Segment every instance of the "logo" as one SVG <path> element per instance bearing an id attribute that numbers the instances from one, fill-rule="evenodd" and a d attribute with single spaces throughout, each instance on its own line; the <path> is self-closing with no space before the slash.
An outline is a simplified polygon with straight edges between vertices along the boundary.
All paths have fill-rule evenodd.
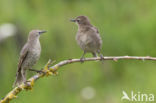
<path id="1" fill-rule="evenodd" d="M 124 90 L 122 93 L 123 95 L 121 99 L 123 102 L 125 100 L 130 101 L 134 101 L 145 102 L 149 102 L 154 101 L 154 94 L 149 94 L 138 92 L 136 93 L 133 91 L 132 90 L 130 95 L 128 95 Z"/>

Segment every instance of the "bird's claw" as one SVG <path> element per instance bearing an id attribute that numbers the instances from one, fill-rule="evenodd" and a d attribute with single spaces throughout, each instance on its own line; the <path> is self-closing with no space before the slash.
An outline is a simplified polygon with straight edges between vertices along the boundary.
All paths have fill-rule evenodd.
<path id="1" fill-rule="evenodd" d="M 104 59 L 103 55 L 101 53 L 100 58 L 100 60 L 103 61 Z"/>
<path id="2" fill-rule="evenodd" d="M 34 84 L 34 80 L 26 80 L 24 83 L 25 86 L 23 87 L 27 90 L 32 90 L 32 88 Z"/>
<path id="3" fill-rule="evenodd" d="M 83 63 L 84 63 L 85 58 L 81 57 L 83 58 L 80 58 L 80 62 Z"/>

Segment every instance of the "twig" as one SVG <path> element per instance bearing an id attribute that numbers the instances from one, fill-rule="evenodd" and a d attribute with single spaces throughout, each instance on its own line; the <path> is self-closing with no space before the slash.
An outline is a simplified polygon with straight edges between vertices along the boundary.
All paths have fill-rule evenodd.
<path id="1" fill-rule="evenodd" d="M 48 76 L 53 74 L 57 74 L 57 72 L 58 68 L 67 64 L 75 63 L 77 62 L 81 62 L 81 60 L 79 59 L 68 59 L 70 60 L 65 60 L 58 63 L 59 64 L 55 64 L 55 65 L 50 67 L 51 63 L 51 60 L 49 60 L 47 64 L 45 66 L 43 70 L 44 71 L 33 76 L 30 79 L 29 78 L 27 83 L 23 83 L 17 87 L 16 87 L 7 94 L 0 102 L 1 103 L 9 103 L 12 99 L 16 98 L 17 94 L 18 94 L 25 89 L 26 90 L 31 90 L 33 86 L 35 81 L 40 78 L 46 76 Z M 156 61 L 156 57 L 152 57 L 148 56 L 144 57 L 132 56 L 117 56 L 115 57 L 103 57 L 103 59 L 99 57 L 95 58 L 87 58 L 83 60 L 86 61 L 90 61 L 105 60 L 111 60 L 115 61 L 127 59 L 132 60 L 143 60 L 141 61 L 149 60 Z"/>

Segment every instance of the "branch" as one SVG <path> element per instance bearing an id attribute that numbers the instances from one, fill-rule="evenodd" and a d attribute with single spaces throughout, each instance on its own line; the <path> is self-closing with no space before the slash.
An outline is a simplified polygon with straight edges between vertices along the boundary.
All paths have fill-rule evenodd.
<path id="1" fill-rule="evenodd" d="M 16 98 L 17 94 L 19 94 L 21 91 L 26 90 L 31 90 L 33 86 L 35 81 L 42 77 L 48 76 L 53 74 L 57 74 L 57 69 L 58 71 L 59 67 L 64 66 L 64 65 L 78 62 L 82 62 L 81 61 L 80 59 L 68 59 L 70 60 L 65 60 L 58 63 L 59 64 L 55 64 L 55 65 L 50 67 L 50 66 L 52 63 L 50 59 L 47 64 L 45 66 L 43 70 L 41 71 L 44 71 L 33 76 L 29 79 L 28 79 L 27 83 L 23 83 L 17 87 L 16 87 L 7 94 L 0 102 L 1 103 L 9 103 L 12 99 Z M 116 57 L 107 57 L 99 58 L 101 57 L 93 58 L 87 58 L 83 60 L 86 61 L 90 61 L 105 60 L 111 60 L 115 61 L 124 59 L 127 60 L 127 59 L 134 60 L 149 60 L 156 61 L 156 57 L 152 57 L 146 56 L 146 57 L 130 56 L 118 56 Z"/>

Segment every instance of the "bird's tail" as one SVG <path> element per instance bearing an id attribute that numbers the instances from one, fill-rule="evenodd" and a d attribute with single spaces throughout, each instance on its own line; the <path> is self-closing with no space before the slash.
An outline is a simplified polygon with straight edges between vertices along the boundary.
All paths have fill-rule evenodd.
<path id="1" fill-rule="evenodd" d="M 21 70 L 19 71 L 17 71 L 16 75 L 16 79 L 13 85 L 13 87 L 18 86 L 22 83 L 25 82 L 26 78 L 25 72 L 27 71 L 23 70 L 24 71 Z"/>

